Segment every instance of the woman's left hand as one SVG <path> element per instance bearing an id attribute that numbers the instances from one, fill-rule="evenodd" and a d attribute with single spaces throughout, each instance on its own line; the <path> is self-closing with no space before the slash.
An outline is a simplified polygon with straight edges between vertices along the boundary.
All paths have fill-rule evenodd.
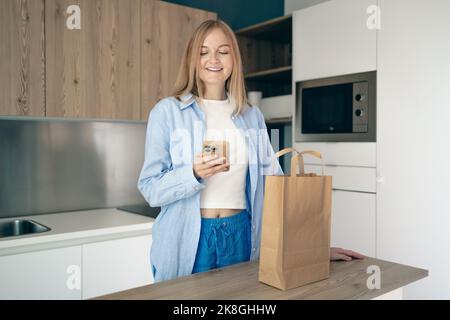
<path id="1" fill-rule="evenodd" d="M 334 261 L 337 260 L 351 261 L 353 258 L 358 259 L 363 259 L 365 256 L 351 250 L 341 249 L 343 248 L 337 248 L 331 247 L 330 250 L 330 260 Z"/>

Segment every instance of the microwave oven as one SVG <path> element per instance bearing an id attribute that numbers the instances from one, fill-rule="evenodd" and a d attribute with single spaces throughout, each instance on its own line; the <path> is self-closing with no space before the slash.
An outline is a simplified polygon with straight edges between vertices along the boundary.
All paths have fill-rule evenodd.
<path id="1" fill-rule="evenodd" d="M 296 90 L 295 137 L 295 142 L 376 142 L 376 71 L 331 77 L 327 78 L 296 82 Z"/>

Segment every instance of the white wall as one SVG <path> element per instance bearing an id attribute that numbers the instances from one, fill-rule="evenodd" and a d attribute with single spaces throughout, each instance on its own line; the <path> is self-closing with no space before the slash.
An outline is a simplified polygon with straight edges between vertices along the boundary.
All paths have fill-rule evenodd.
<path id="1" fill-rule="evenodd" d="M 377 246 L 379 258 L 424 268 L 429 270 L 429 277 L 407 287 L 404 292 L 404 298 L 450 299 L 450 40 L 450 0 L 380 0 L 381 16 L 381 28 L 378 35 L 378 112 L 377 167 L 384 180 L 377 190 Z"/>
<path id="2" fill-rule="evenodd" d="M 327 1 L 331 1 L 329 0 L 285 0 L 285 15 L 292 13 L 293 11 L 302 9 L 311 6 Z"/>

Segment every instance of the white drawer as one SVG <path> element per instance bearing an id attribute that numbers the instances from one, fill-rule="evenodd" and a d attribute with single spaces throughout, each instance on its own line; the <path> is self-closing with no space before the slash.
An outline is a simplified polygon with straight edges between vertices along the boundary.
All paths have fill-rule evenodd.
<path id="1" fill-rule="evenodd" d="M 376 193 L 376 168 L 354 167 L 330 166 L 323 166 L 325 175 L 332 176 L 333 189 Z M 313 172 L 319 175 L 321 175 L 322 166 L 316 165 L 305 165 L 305 172 L 308 173 Z"/>
<path id="2" fill-rule="evenodd" d="M 336 247 L 340 247 L 356 251 L 368 256 L 376 257 L 376 195 L 368 193 L 340 191 L 341 190 L 333 190 L 332 207 L 331 238 L 331 246 Z"/>
<path id="3" fill-rule="evenodd" d="M 152 240 L 152 235 L 143 235 L 134 237 L 111 240 L 100 242 L 91 243 L 83 245 L 83 251 L 82 255 L 83 259 L 83 299 L 87 299 L 147 285 L 153 283 L 153 276 L 149 256 Z"/>
<path id="4" fill-rule="evenodd" d="M 308 150 L 314 150 L 319 152 L 322 154 L 324 162 L 327 165 L 360 166 L 363 167 L 376 167 L 376 143 L 354 142 L 335 142 L 311 143 L 302 142 L 294 144 L 294 148 L 299 151 Z M 321 160 L 311 156 L 307 155 L 304 158 L 305 164 L 321 164 Z"/>

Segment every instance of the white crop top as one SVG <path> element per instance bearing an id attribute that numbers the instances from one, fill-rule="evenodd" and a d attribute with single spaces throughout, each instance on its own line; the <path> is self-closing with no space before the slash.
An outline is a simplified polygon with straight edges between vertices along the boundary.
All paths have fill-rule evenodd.
<path id="1" fill-rule="evenodd" d="M 219 172 L 208 178 L 204 179 L 205 188 L 201 191 L 200 200 L 200 208 L 219 208 L 242 209 L 246 209 L 246 197 L 245 193 L 246 185 L 246 176 L 248 168 L 248 149 L 244 134 L 236 127 L 230 117 L 236 106 L 228 99 L 226 100 L 211 100 L 201 99 L 199 105 L 204 112 L 206 117 L 206 135 L 205 140 L 225 140 L 229 142 L 229 159 L 230 167 L 229 171 Z"/>

